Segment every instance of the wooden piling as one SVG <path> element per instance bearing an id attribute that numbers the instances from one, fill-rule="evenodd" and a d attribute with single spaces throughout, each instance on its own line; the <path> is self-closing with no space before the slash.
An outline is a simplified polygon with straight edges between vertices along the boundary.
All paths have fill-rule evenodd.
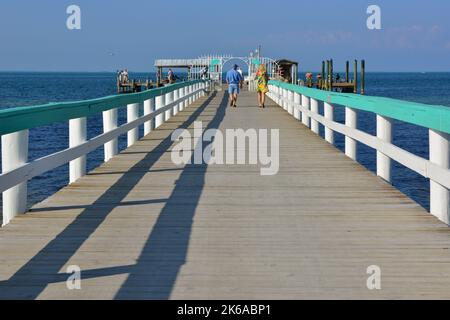
<path id="1" fill-rule="evenodd" d="M 365 91 L 365 60 L 362 60 L 361 63 L 361 94 L 364 95 Z"/>
<path id="2" fill-rule="evenodd" d="M 345 80 L 346 78 L 346 83 L 349 83 L 349 61 L 346 61 L 346 76 Z"/>
<path id="3" fill-rule="evenodd" d="M 326 78 L 325 71 L 325 61 L 322 61 L 322 77 L 320 81 L 319 88 L 323 90 L 324 88 L 324 82 Z"/>
<path id="4" fill-rule="evenodd" d="M 329 90 L 332 91 L 333 89 L 333 72 L 334 74 L 333 65 L 333 59 L 330 59 L 330 79 Z"/>

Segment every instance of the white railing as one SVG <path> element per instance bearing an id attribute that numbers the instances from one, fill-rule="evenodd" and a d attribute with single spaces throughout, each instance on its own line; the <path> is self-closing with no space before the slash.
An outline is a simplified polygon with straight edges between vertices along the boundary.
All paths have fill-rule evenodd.
<path id="1" fill-rule="evenodd" d="M 176 89 L 155 97 L 127 105 L 127 123 L 118 127 L 118 110 L 121 105 L 102 112 L 104 133 L 87 141 L 87 122 L 86 117 L 69 119 L 69 148 L 33 161 L 28 163 L 28 129 L 2 135 L 2 173 L 0 177 L 0 192 L 3 192 L 3 226 L 7 224 L 17 215 L 26 212 L 27 194 L 27 181 L 46 172 L 65 164 L 70 163 L 70 184 L 86 175 L 86 155 L 104 145 L 104 161 L 108 161 L 118 153 L 118 137 L 126 133 L 129 147 L 139 140 L 139 126 L 143 125 L 145 136 L 153 130 L 203 96 L 210 90 L 210 83 L 206 81 L 183 86 L 178 85 Z M 143 115 L 139 116 L 140 105 L 143 104 Z"/>
<path id="2" fill-rule="evenodd" d="M 392 179 L 391 170 L 391 162 L 394 160 L 421 175 L 430 179 L 430 209 L 431 213 L 446 224 L 450 224 L 450 147 L 450 135 L 446 132 L 429 128 L 430 159 L 428 160 L 415 155 L 397 146 L 392 143 L 393 131 L 392 118 L 377 114 L 377 135 L 374 136 L 357 129 L 358 107 L 345 107 L 345 125 L 334 121 L 334 105 L 329 102 L 333 94 L 340 101 L 352 101 L 356 100 L 354 96 L 333 93 L 315 92 L 311 89 L 292 85 L 287 88 L 282 84 L 278 85 L 273 82 L 269 86 L 268 96 L 275 102 L 303 124 L 311 129 L 314 133 L 319 134 L 319 124 L 324 126 L 325 140 L 334 145 L 334 132 L 345 135 L 345 154 L 356 162 L 357 148 L 357 141 L 377 150 L 377 175 L 391 184 Z M 439 109 L 436 119 L 440 127 L 448 128 L 449 110 Z M 417 110 L 423 109 L 425 115 L 428 106 L 420 106 L 411 103 L 411 108 Z M 323 117 L 319 112 L 319 102 L 323 102 Z M 315 98 L 299 92 L 314 92 Z M 360 99 L 377 99 L 372 97 L 360 97 Z M 395 101 L 386 99 L 385 105 Z M 408 103 L 404 102 L 406 108 Z M 321 97 L 319 101 L 317 97 Z"/>

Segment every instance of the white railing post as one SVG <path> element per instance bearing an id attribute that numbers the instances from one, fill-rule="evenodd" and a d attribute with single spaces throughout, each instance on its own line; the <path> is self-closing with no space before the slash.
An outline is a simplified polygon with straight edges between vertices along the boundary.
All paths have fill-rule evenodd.
<path id="1" fill-rule="evenodd" d="M 377 122 L 377 135 L 378 139 L 388 143 L 392 143 L 392 119 L 378 115 L 376 116 Z M 391 182 L 391 159 L 380 151 L 377 150 L 377 175 L 387 181 L 387 182 Z"/>
<path id="2" fill-rule="evenodd" d="M 173 101 L 175 102 L 179 100 L 179 89 L 175 89 L 177 90 L 174 90 L 173 95 Z M 178 114 L 179 110 L 179 103 L 177 103 L 173 108 L 173 115 L 176 116 L 174 115 Z"/>
<path id="3" fill-rule="evenodd" d="M 357 159 L 357 141 L 347 136 L 345 136 L 345 154 L 350 158 L 356 161 Z M 350 128 L 355 129 L 357 128 L 357 113 L 356 109 L 355 109 L 347 107 L 345 109 L 345 122 L 346 126 Z"/>
<path id="4" fill-rule="evenodd" d="M 326 119 L 330 121 L 334 121 L 334 111 L 333 106 L 329 103 L 325 102 L 324 105 L 324 115 Z M 328 127 L 326 125 L 325 128 L 325 140 L 331 144 L 334 144 L 334 131 Z"/>
<path id="5" fill-rule="evenodd" d="M 4 173 L 15 169 L 27 163 L 28 161 L 28 149 L 29 131 L 25 130 L 1 136 L 2 146 L 2 172 Z M 3 226 L 9 223 L 16 215 L 25 213 L 27 209 L 27 182 L 24 182 L 3 192 Z"/>
<path id="6" fill-rule="evenodd" d="M 277 93 L 276 97 L 277 101 L 276 101 L 278 106 L 282 108 L 283 108 L 283 103 L 282 99 L 283 95 L 283 89 L 279 87 L 276 87 L 276 95 Z"/>
<path id="7" fill-rule="evenodd" d="M 280 107 L 284 109 L 284 100 L 283 102 L 284 94 L 284 89 L 282 88 L 278 88 L 278 104 Z"/>
<path id="8" fill-rule="evenodd" d="M 283 99 L 284 97 L 283 104 L 283 109 L 286 110 L 287 110 L 289 106 L 288 95 L 288 90 L 283 88 L 282 90 L 283 92 Z"/>
<path id="9" fill-rule="evenodd" d="M 194 99 L 193 97 L 194 96 L 189 96 L 188 101 L 188 106 L 189 106 L 193 103 Z M 193 92 L 193 85 L 189 85 L 188 87 L 188 91 L 189 95 L 191 95 Z"/>
<path id="10" fill-rule="evenodd" d="M 154 98 L 150 98 L 152 99 L 145 100 L 144 103 L 144 116 L 148 115 L 153 112 L 154 112 L 155 108 L 155 102 Z M 154 119 L 151 120 L 144 123 L 144 136 L 148 135 L 154 128 Z"/>
<path id="11" fill-rule="evenodd" d="M 185 106 L 185 98 L 184 100 L 185 92 L 185 87 L 179 89 L 179 99 L 180 97 L 179 110 L 180 112 L 184 110 Z"/>
<path id="12" fill-rule="evenodd" d="M 189 105 L 189 98 L 185 98 L 191 93 L 190 92 L 189 90 L 190 86 L 186 86 L 184 89 L 185 99 L 184 97 L 184 105 L 183 109 L 186 109 Z"/>
<path id="13" fill-rule="evenodd" d="M 118 124 L 118 109 L 111 109 L 103 112 L 103 129 L 104 133 L 111 131 L 117 128 Z M 109 161 L 112 158 L 118 153 L 118 139 L 116 138 L 104 144 L 104 158 L 105 162 Z"/>
<path id="14" fill-rule="evenodd" d="M 270 85 L 269 88 L 269 92 L 270 96 L 269 97 L 276 103 L 277 103 L 276 94 L 276 87 L 274 85 Z"/>
<path id="15" fill-rule="evenodd" d="M 81 144 L 87 141 L 87 118 L 69 119 L 69 148 L 72 148 Z M 73 183 L 86 174 L 86 155 L 85 155 L 77 159 L 70 161 L 69 168 L 69 183 Z"/>
<path id="16" fill-rule="evenodd" d="M 155 98 L 156 110 L 158 110 L 164 107 L 165 105 L 165 94 L 158 96 Z M 156 116 L 155 123 L 155 128 L 157 128 L 161 126 L 165 121 L 165 114 L 164 112 Z"/>
<path id="17" fill-rule="evenodd" d="M 129 104 L 127 107 L 127 122 L 129 123 L 139 118 L 139 105 L 140 104 L 137 103 L 133 104 Z M 139 137 L 139 128 L 137 127 L 135 128 L 130 130 L 127 134 L 127 146 L 129 147 L 136 143 L 138 141 Z"/>
<path id="18" fill-rule="evenodd" d="M 450 135 L 446 133 L 441 132 L 429 129 L 429 138 L 430 160 L 432 163 L 436 164 L 442 168 L 446 169 L 450 169 Z M 450 192 L 447 188 L 432 180 L 430 180 L 430 212 L 439 219 L 447 224 L 450 224 Z"/>
<path id="19" fill-rule="evenodd" d="M 310 100 L 308 96 L 302 95 L 302 106 L 305 108 L 309 110 L 310 108 Z M 301 119 L 302 117 L 302 122 L 305 126 L 310 127 L 310 120 L 309 116 L 308 116 L 304 113 L 302 113 Z"/>
<path id="20" fill-rule="evenodd" d="M 288 106 L 287 110 L 289 114 L 293 115 L 294 109 L 294 92 L 290 90 L 288 90 Z"/>
<path id="21" fill-rule="evenodd" d="M 174 101 L 173 96 L 174 98 L 174 94 L 172 90 L 171 92 L 168 92 L 165 96 L 165 102 L 166 106 L 170 104 Z M 173 113 L 173 107 L 165 112 L 165 121 L 169 120 L 172 117 Z"/>
<path id="22" fill-rule="evenodd" d="M 310 100 L 311 108 L 311 112 L 317 115 L 319 114 L 319 104 L 318 100 L 311 98 Z M 314 133 L 319 134 L 319 123 L 317 120 L 311 119 L 311 129 Z"/>
<path id="23" fill-rule="evenodd" d="M 203 82 L 201 84 L 201 89 L 202 89 L 201 93 L 201 97 L 204 97 L 205 96 L 206 84 L 207 83 Z"/>
<path id="24" fill-rule="evenodd" d="M 301 95 L 299 93 L 295 92 L 294 95 L 294 104 L 297 105 L 301 105 Z M 298 109 L 294 107 L 293 114 L 294 118 L 300 121 L 301 119 L 301 113 Z"/>

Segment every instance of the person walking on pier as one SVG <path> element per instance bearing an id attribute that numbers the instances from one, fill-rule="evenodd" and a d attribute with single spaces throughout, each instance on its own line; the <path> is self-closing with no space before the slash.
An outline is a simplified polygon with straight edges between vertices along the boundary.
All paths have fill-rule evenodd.
<path id="1" fill-rule="evenodd" d="M 230 103 L 230 107 L 236 107 L 237 99 L 238 95 L 240 92 L 240 86 L 242 85 L 243 79 L 243 78 L 237 70 L 238 70 L 238 66 L 234 64 L 233 69 L 232 69 L 227 72 L 226 76 L 226 80 L 228 87 L 229 97 Z"/>
<path id="2" fill-rule="evenodd" d="M 268 87 L 268 83 L 269 79 L 267 74 L 266 67 L 262 64 L 261 64 L 256 74 L 255 79 L 257 83 L 257 90 L 259 107 L 261 108 L 265 108 L 265 96 L 268 91 L 269 91 Z"/>

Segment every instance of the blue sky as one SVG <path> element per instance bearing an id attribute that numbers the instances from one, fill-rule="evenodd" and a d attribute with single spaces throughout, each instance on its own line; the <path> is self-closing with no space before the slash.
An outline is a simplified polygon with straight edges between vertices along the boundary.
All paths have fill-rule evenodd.
<path id="1" fill-rule="evenodd" d="M 131 1 L 105 0 L 64 0 L 14 1 L 0 0 L 0 71 L 112 71 L 124 67 L 136 71 L 152 71 L 154 58 L 171 58 L 194 57 L 208 53 L 227 53 L 240 56 L 245 55 L 259 44 L 263 45 L 263 54 L 275 58 L 288 58 L 299 61 L 301 71 L 318 70 L 322 59 L 334 58 L 336 62 L 335 70 L 343 69 L 345 59 L 366 58 L 368 71 L 450 71 L 450 0 L 372 0 L 339 0 L 304 1 L 294 0 L 238 0 L 219 1 L 213 0 L 135 0 Z M 69 31 L 66 27 L 66 8 L 72 4 L 80 5 L 82 14 L 82 30 Z M 367 15 L 366 10 L 370 4 L 380 5 L 382 12 L 382 30 L 369 30 L 366 26 Z"/>

